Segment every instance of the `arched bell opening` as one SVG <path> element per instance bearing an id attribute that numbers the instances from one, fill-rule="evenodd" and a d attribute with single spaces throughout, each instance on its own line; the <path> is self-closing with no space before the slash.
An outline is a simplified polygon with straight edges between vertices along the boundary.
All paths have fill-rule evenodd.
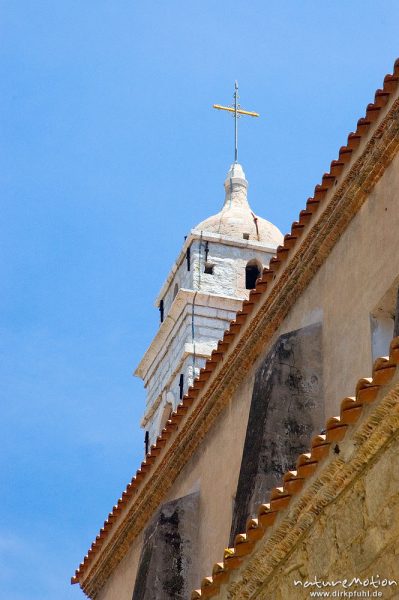
<path id="1" fill-rule="evenodd" d="M 245 270 L 245 285 L 246 289 L 253 289 L 256 285 L 256 281 L 260 275 L 261 271 L 261 267 L 257 261 L 254 259 L 247 263 Z"/>

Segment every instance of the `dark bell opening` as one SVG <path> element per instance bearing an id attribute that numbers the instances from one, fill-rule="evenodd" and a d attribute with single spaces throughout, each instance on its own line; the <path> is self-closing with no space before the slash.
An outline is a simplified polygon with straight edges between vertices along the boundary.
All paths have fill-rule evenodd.
<path id="1" fill-rule="evenodd" d="M 256 281 L 260 274 L 259 268 L 255 265 L 251 264 L 252 265 L 247 265 L 246 270 L 246 289 L 251 289 L 255 288 Z"/>

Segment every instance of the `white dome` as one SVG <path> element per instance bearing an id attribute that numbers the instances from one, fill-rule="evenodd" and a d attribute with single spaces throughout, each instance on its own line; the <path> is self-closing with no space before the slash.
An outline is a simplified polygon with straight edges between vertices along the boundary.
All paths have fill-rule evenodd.
<path id="1" fill-rule="evenodd" d="M 226 192 L 224 206 L 220 212 L 206 219 L 194 228 L 204 232 L 218 233 L 225 236 L 242 240 L 247 239 L 260 242 L 269 246 L 276 247 L 283 243 L 283 235 L 277 227 L 268 221 L 255 215 L 250 208 L 247 197 L 247 191 L 248 183 L 241 165 L 234 163 L 230 168 L 224 184 Z"/>

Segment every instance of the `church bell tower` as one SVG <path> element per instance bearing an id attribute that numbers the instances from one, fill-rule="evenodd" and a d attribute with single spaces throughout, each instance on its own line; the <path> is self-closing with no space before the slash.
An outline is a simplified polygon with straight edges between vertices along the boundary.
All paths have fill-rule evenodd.
<path id="1" fill-rule="evenodd" d="M 135 375 L 143 379 L 147 393 L 146 406 L 141 425 L 146 431 L 146 442 L 152 444 L 181 400 L 234 317 L 264 267 L 268 265 L 283 237 L 277 227 L 252 212 L 247 197 L 248 183 L 241 165 L 235 162 L 230 168 L 224 183 L 225 199 L 221 211 L 205 220 L 191 230 L 155 302 L 160 314 L 160 325 L 158 331 L 135 371 Z"/>

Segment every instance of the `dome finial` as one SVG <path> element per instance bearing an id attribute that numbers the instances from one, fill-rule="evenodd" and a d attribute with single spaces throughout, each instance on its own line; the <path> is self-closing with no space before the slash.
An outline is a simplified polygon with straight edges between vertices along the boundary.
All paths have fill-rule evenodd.
<path id="1" fill-rule="evenodd" d="M 247 194 L 248 183 L 245 177 L 245 174 L 241 165 L 235 162 L 231 165 L 224 182 L 225 192 L 225 200 L 223 209 L 231 208 L 233 204 L 249 207 L 248 203 Z"/>
<path id="2" fill-rule="evenodd" d="M 243 169 L 242 165 L 237 162 L 234 162 L 230 167 L 228 172 L 226 176 L 225 184 L 231 180 L 229 179 L 240 179 L 244 181 L 247 185 L 247 183 Z"/>

